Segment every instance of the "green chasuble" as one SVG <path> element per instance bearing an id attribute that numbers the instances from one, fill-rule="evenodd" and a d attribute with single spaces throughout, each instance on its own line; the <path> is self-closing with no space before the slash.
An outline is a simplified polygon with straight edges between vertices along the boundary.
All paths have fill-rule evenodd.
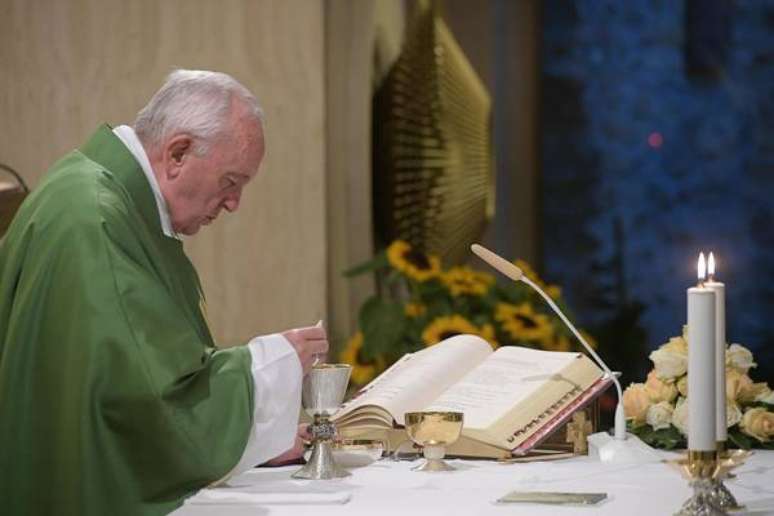
<path id="1" fill-rule="evenodd" d="M 226 475 L 237 463 L 247 442 L 253 410 L 250 350 L 245 347 L 216 350 L 200 308 L 201 295 L 197 274 L 185 255 L 180 241 L 163 235 L 153 193 L 138 163 L 108 126 L 101 127 L 84 146 L 61 159 L 21 207 L 0 248 L 0 506 L 2 515 L 164 515 L 179 506 L 188 494 Z"/>

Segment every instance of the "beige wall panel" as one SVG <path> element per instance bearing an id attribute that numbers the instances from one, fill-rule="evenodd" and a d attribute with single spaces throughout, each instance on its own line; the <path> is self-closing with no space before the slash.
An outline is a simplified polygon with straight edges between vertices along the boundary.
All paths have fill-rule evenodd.
<path id="1" fill-rule="evenodd" d="M 328 307 L 330 315 L 329 333 L 334 349 L 339 349 L 356 328 L 359 308 L 374 291 L 374 279 L 371 273 L 352 278 L 344 278 L 341 272 L 373 257 L 371 170 L 371 119 L 373 90 L 400 53 L 405 21 L 404 1 L 396 0 L 325 0 L 326 80 L 326 142 L 328 242 Z"/>
<path id="2" fill-rule="evenodd" d="M 238 342 L 255 334 L 314 322 L 326 312 L 326 273 L 324 183 L 324 54 L 322 0 L 162 0 L 60 0 L 54 1 L 0 0 L 0 160 L 18 169 L 33 187 L 56 158 L 78 145 L 103 121 L 113 124 L 130 122 L 173 67 L 217 69 L 232 74 L 258 95 L 267 113 L 267 155 L 259 175 L 245 191 L 239 214 L 227 215 L 185 244 L 200 273 L 208 299 L 209 315 L 214 333 L 224 342 Z"/>
<path id="3" fill-rule="evenodd" d="M 374 288 L 372 275 L 363 275 L 351 279 L 343 277 L 342 271 L 371 258 L 373 254 L 371 200 L 371 82 L 373 63 L 374 33 L 374 1 L 326 0 L 326 63 L 327 147 L 328 243 L 328 304 L 330 311 L 330 336 L 336 350 L 353 333 L 357 324 L 358 309 Z"/>

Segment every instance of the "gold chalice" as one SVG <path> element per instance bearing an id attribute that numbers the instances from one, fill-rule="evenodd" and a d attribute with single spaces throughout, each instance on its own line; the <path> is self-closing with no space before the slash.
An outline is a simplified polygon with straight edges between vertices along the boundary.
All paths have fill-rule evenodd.
<path id="1" fill-rule="evenodd" d="M 420 471 L 448 471 L 456 469 L 442 460 L 445 455 L 445 448 L 453 443 L 458 439 L 463 426 L 463 412 L 409 412 L 404 417 L 407 434 L 412 441 L 423 448 L 423 454 L 426 460 L 424 464 L 413 469 Z"/>

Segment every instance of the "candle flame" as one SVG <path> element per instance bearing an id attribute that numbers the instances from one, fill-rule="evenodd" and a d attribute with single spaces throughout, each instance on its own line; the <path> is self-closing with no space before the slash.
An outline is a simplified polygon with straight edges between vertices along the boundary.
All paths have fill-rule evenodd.
<path id="1" fill-rule="evenodd" d="M 713 252 L 710 252 L 709 255 L 707 266 L 707 273 L 710 278 L 714 276 L 715 272 L 715 261 Z"/>
<path id="2" fill-rule="evenodd" d="M 703 252 L 701 252 L 698 261 L 698 281 L 703 282 L 706 276 L 706 265 L 705 256 Z"/>

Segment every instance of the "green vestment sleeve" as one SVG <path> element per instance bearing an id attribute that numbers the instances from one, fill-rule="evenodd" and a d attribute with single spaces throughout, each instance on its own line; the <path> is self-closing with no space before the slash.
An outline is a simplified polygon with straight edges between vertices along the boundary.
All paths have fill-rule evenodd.
<path id="1" fill-rule="evenodd" d="M 136 162 L 108 128 L 103 126 L 81 150 L 72 152 L 57 163 L 21 208 L 0 247 L 0 472 L 0 510 L 3 514 L 162 515 L 178 507 L 186 495 L 226 475 L 239 459 L 250 431 L 253 400 L 249 350 L 244 347 L 216 350 L 200 308 L 201 296 L 197 275 L 184 253 L 180 241 L 162 235 L 151 189 Z"/>

